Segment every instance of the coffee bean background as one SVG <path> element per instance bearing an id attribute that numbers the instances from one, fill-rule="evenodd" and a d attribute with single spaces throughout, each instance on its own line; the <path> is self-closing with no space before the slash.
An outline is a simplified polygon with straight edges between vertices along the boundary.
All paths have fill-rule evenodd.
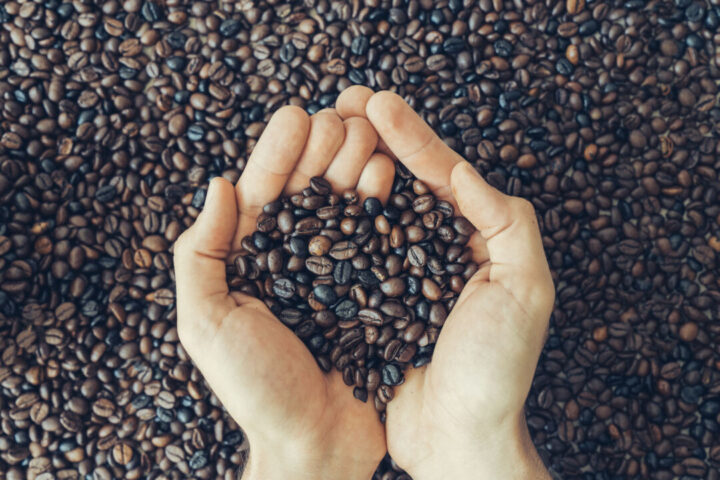
<path id="1" fill-rule="evenodd" d="M 534 202 L 558 293 L 549 336 L 527 405 L 529 428 L 543 458 L 566 479 L 718 479 L 720 466 L 720 289 L 718 269 L 720 246 L 719 152 L 720 4 L 717 0 L 452 0 L 280 1 L 108 0 L 103 2 L 10 0 L 0 3 L 0 470 L 8 478 L 234 478 L 244 463 L 247 445 L 241 432 L 221 408 L 177 342 L 170 247 L 180 233 L 192 223 L 203 204 L 208 180 L 219 174 L 235 182 L 272 111 L 288 102 L 313 112 L 333 104 L 339 91 L 354 83 L 401 93 L 449 145 L 475 164 L 493 186 Z M 376 475 L 380 480 L 405 479 L 387 460 Z"/>

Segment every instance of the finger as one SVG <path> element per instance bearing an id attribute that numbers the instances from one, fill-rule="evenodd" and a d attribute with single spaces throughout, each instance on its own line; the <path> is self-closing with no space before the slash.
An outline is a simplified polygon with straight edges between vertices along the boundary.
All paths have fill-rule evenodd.
<path id="1" fill-rule="evenodd" d="M 347 88 L 340 93 L 336 102 L 336 110 L 338 115 L 344 120 L 353 117 L 357 117 L 366 118 L 366 107 L 368 100 L 372 97 L 374 93 L 370 88 L 360 85 L 356 85 Z M 383 153 L 392 159 L 397 161 L 397 158 L 380 137 L 375 151 Z"/>
<path id="2" fill-rule="evenodd" d="M 297 193 L 308 186 L 311 178 L 317 176 L 322 176 L 342 144 L 345 136 L 345 131 L 342 120 L 332 109 L 325 109 L 311 116 L 308 138 L 295 169 L 291 174 L 285 186 L 284 193 L 289 194 Z"/>
<path id="3" fill-rule="evenodd" d="M 362 172 L 356 188 L 362 199 L 370 197 L 374 197 L 379 199 L 384 204 L 387 200 L 392 189 L 395 171 L 395 167 L 393 161 L 388 157 L 381 153 L 376 153 L 371 156 Z"/>
<path id="4" fill-rule="evenodd" d="M 549 315 L 554 295 L 554 289 L 544 251 L 537 221 L 532 204 L 523 199 L 507 196 L 489 185 L 469 163 L 463 161 L 453 169 L 451 176 L 452 191 L 463 215 L 475 226 L 486 241 L 488 255 L 490 260 L 489 281 L 501 283 L 515 298 L 522 305 L 528 305 L 541 310 Z"/>
<path id="5" fill-rule="evenodd" d="M 365 165 L 374 151 L 377 143 L 377 135 L 375 131 L 367 120 L 359 117 L 353 117 L 344 121 L 345 133 L 344 142 L 326 171 L 324 176 L 333 186 L 334 192 L 339 193 L 347 189 L 355 188 Z"/>
<path id="6" fill-rule="evenodd" d="M 339 116 L 343 119 L 347 119 L 351 117 L 359 117 L 366 118 L 365 108 L 368 101 L 374 94 L 373 90 L 367 87 L 359 85 L 355 85 L 347 88 L 340 93 L 336 101 L 336 109 Z"/>
<path id="7" fill-rule="evenodd" d="M 452 198 L 449 187 L 452 168 L 463 159 L 445 144 L 402 98 L 392 92 L 384 91 L 375 94 L 369 99 L 366 108 L 367 117 L 389 148 L 406 167 L 418 178 L 427 184 L 438 197 L 448 200 Z"/>
<path id="8" fill-rule="evenodd" d="M 212 322 L 222 318 L 235 306 L 234 301 L 229 297 L 225 271 L 225 261 L 231 249 L 231 243 L 236 230 L 237 213 L 235 195 L 232 184 L 223 178 L 217 177 L 210 182 L 204 207 L 194 224 L 180 236 L 174 247 L 174 263 L 176 283 L 176 295 L 178 310 L 178 329 L 186 340 L 189 337 L 184 335 L 190 331 L 204 331 Z"/>
<path id="9" fill-rule="evenodd" d="M 379 137 L 378 139 L 378 143 L 376 149 L 376 151 L 382 153 L 386 155 L 393 160 L 396 161 L 398 160 L 397 156 L 394 153 L 387 145 L 383 139 Z"/>
<path id="10" fill-rule="evenodd" d="M 307 113 L 298 107 L 287 106 L 278 110 L 272 117 L 252 153 L 245 169 L 236 186 L 237 198 L 240 216 L 238 227 L 233 246 L 237 249 L 243 237 L 254 231 L 257 216 L 264 205 L 274 200 L 280 195 L 302 152 L 307 138 L 310 123 Z"/>

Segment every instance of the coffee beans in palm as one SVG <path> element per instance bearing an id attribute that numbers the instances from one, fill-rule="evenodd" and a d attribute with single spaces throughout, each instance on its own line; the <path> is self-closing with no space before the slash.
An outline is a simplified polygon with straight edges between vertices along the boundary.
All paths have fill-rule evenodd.
<path id="1" fill-rule="evenodd" d="M 393 387 L 403 383 L 403 371 L 410 366 L 419 367 L 429 362 L 440 331 L 464 284 L 478 270 L 467 243 L 475 229 L 465 218 L 456 215 L 453 205 L 445 200 L 438 200 L 421 181 L 404 178 L 398 175 L 388 202 L 384 205 L 376 198 L 360 199 L 356 191 L 333 194 L 331 185 L 324 178 L 314 177 L 302 192 L 267 204 L 258 219 L 256 231 L 242 240 L 243 251 L 237 253 L 229 280 L 231 289 L 261 298 L 273 313 L 305 343 L 324 371 L 338 370 L 356 398 L 364 402 L 371 398 L 383 418 L 386 405 L 394 395 Z"/>

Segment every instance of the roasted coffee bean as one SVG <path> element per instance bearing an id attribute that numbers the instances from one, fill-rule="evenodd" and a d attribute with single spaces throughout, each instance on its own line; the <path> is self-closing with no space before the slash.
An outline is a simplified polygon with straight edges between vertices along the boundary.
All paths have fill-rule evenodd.
<path id="1" fill-rule="evenodd" d="M 425 329 L 425 326 L 423 322 L 415 322 L 410 325 L 404 329 L 402 336 L 403 341 L 407 343 L 413 343 L 417 341 L 422 335 Z M 431 316 L 432 319 L 432 313 Z"/>
<path id="2" fill-rule="evenodd" d="M 388 385 L 384 384 L 378 387 L 377 392 L 378 399 L 385 404 L 389 403 L 394 397 L 394 392 L 393 387 Z"/>
<path id="3" fill-rule="evenodd" d="M 308 243 L 308 252 L 312 255 L 317 256 L 321 256 L 326 254 L 329 252 L 332 245 L 332 240 L 326 236 L 322 235 L 317 235 L 312 237 Z"/>
<path id="4" fill-rule="evenodd" d="M 316 235 L 322 227 L 323 223 L 320 219 L 313 217 L 307 217 L 298 221 L 295 225 L 295 232 L 299 235 Z"/>
<path id="5" fill-rule="evenodd" d="M 435 205 L 435 197 L 430 194 L 426 194 L 419 196 L 413 200 L 412 205 L 413 210 L 417 213 L 422 214 L 426 213 L 433 209 Z"/>
<path id="6" fill-rule="evenodd" d="M 401 341 L 397 339 L 391 339 L 385 346 L 383 354 L 384 359 L 389 362 L 393 360 L 398 351 L 402 345 Z"/>
<path id="7" fill-rule="evenodd" d="M 316 312 L 313 316 L 315 323 L 319 326 L 323 328 L 328 328 L 334 326 L 337 320 L 335 315 L 332 311 L 328 310 L 324 310 L 322 311 Z"/>
<path id="8" fill-rule="evenodd" d="M 369 308 L 365 309 L 358 310 L 357 316 L 362 323 L 367 325 L 374 326 L 382 326 L 384 322 L 383 315 L 379 311 Z"/>
<path id="9" fill-rule="evenodd" d="M 318 285 L 313 289 L 313 293 L 315 297 L 315 299 L 324 305 L 329 306 L 335 303 L 338 299 L 337 295 L 335 291 L 331 286 L 325 285 Z"/>
<path id="10" fill-rule="evenodd" d="M 310 181 L 310 186 L 315 193 L 319 195 L 326 195 L 331 192 L 332 188 L 329 182 L 325 179 L 321 177 L 313 177 Z"/>
<path id="11" fill-rule="evenodd" d="M 292 298 L 296 292 L 296 286 L 290 279 L 284 278 L 279 278 L 273 283 L 272 288 L 273 293 L 277 296 L 281 298 L 288 299 Z"/>
<path id="12" fill-rule="evenodd" d="M 312 273 L 316 275 L 327 275 L 333 271 L 334 267 L 333 261 L 328 258 L 323 256 L 312 256 L 307 258 L 305 262 L 306 268 Z"/>
<path id="13" fill-rule="evenodd" d="M 393 363 L 388 363 L 383 367 L 382 372 L 382 383 L 386 385 L 395 386 L 403 383 L 403 377 L 401 369 L 397 365 Z"/>
<path id="14" fill-rule="evenodd" d="M 334 308 L 334 312 L 339 318 L 344 319 L 349 319 L 353 317 L 357 314 L 358 310 L 358 306 L 353 300 L 346 299 L 339 302 Z"/>
<path id="15" fill-rule="evenodd" d="M 297 309 L 291 308 L 287 308 L 280 311 L 279 317 L 283 323 L 290 326 L 294 326 L 300 323 L 303 319 L 303 315 L 301 311 Z"/>
<path id="16" fill-rule="evenodd" d="M 404 344 L 399 350 L 394 357 L 394 361 L 403 363 L 407 363 L 411 362 L 417 352 L 417 348 L 415 344 Z"/>
<path id="17" fill-rule="evenodd" d="M 387 296 L 392 297 L 398 297 L 404 294 L 406 290 L 406 283 L 403 277 L 394 277 L 384 281 L 380 284 L 380 288 L 383 293 Z"/>
<path id="18" fill-rule="evenodd" d="M 417 267 L 424 267 L 426 263 L 427 257 L 425 250 L 421 246 L 417 245 L 412 245 L 408 250 L 407 258 L 411 265 Z"/>
<path id="19" fill-rule="evenodd" d="M 349 261 L 341 260 L 336 263 L 333 270 L 333 278 L 336 284 L 341 285 L 345 285 L 349 283 L 352 277 L 353 271 L 352 265 Z"/>
<path id="20" fill-rule="evenodd" d="M 343 241 L 336 243 L 330 248 L 329 255 L 333 258 L 337 260 L 348 260 L 357 254 L 358 250 L 358 246 L 354 242 L 350 241 Z"/>
<path id="21" fill-rule="evenodd" d="M 429 313 L 428 320 L 430 324 L 437 327 L 441 327 L 444 323 L 447 317 L 447 312 L 446 308 L 443 304 L 438 302 L 435 302 L 431 305 Z"/>

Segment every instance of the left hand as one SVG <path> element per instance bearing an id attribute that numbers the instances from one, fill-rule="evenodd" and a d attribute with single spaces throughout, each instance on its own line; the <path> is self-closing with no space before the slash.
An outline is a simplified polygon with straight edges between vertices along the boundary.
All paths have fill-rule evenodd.
<path id="1" fill-rule="evenodd" d="M 216 178 L 211 181 L 204 207 L 195 224 L 178 239 L 174 251 L 178 313 L 178 331 L 182 344 L 230 414 L 244 430 L 250 443 L 250 458 L 244 478 L 369 479 L 386 452 L 384 429 L 371 402 L 363 403 L 355 399 L 337 371 L 323 374 L 310 352 L 294 333 L 279 321 L 261 300 L 228 289 L 225 264 L 231 254 L 240 250 L 241 239 L 256 230 L 256 220 L 264 205 L 283 195 L 301 191 L 313 176 L 324 176 L 338 192 L 354 187 L 363 196 L 373 196 L 385 201 L 390 193 L 394 175 L 394 164 L 385 154 L 375 153 L 377 135 L 366 119 L 355 118 L 342 121 L 333 110 L 324 110 L 310 117 L 298 107 L 284 107 L 275 113 L 254 149 L 247 165 L 235 188 L 224 178 Z"/>

